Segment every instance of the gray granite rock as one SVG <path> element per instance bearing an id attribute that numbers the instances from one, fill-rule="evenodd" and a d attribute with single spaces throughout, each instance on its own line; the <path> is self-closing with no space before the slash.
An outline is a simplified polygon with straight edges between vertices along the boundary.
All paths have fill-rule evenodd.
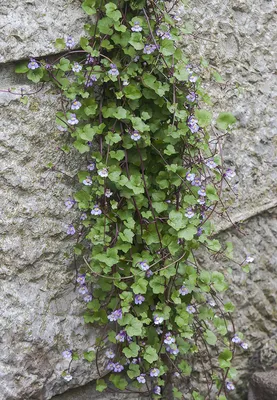
<path id="1" fill-rule="evenodd" d="M 277 400 L 277 370 L 271 370 L 273 371 L 255 373 L 252 377 L 250 383 L 248 398 L 248 400 Z"/>

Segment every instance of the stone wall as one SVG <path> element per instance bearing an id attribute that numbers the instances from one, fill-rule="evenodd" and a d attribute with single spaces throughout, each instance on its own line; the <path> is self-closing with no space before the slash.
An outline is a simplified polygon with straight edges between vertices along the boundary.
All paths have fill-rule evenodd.
<path id="1" fill-rule="evenodd" d="M 60 375 L 67 365 L 60 355 L 66 347 L 84 351 L 93 345 L 97 332 L 89 330 L 83 325 L 82 314 L 83 306 L 74 287 L 75 270 L 71 241 L 65 233 L 67 224 L 72 222 L 77 215 L 65 209 L 64 202 L 71 193 L 78 159 L 77 154 L 70 158 L 70 164 L 59 148 L 61 140 L 53 122 L 59 96 L 48 87 L 44 87 L 37 95 L 30 97 L 27 105 L 22 104 L 18 98 L 6 92 L 0 92 L 1 131 L 0 136 L 0 227 L 0 379 L 1 383 L 0 400 L 47 400 L 68 390 L 56 400 L 104 399 L 94 392 L 92 385 L 74 392 L 71 388 L 84 385 L 98 377 L 94 367 L 84 361 L 74 362 L 73 380 L 67 384 Z M 256 259 L 250 274 L 246 275 L 239 269 L 233 270 L 229 295 L 237 305 L 236 317 L 239 330 L 243 331 L 250 345 L 249 352 L 237 356 L 240 375 L 236 400 L 246 399 L 246 381 L 252 371 L 268 369 L 277 363 L 276 341 L 277 333 L 276 313 L 277 267 L 276 247 L 277 227 L 276 208 L 277 158 L 276 121 L 274 105 L 276 101 L 276 76 L 274 72 L 274 52 L 276 48 L 276 23 L 274 19 L 276 0 L 194 0 L 183 11 L 183 22 L 191 21 L 196 29 L 184 38 L 184 46 L 196 61 L 202 56 L 224 77 L 224 84 L 206 83 L 208 92 L 212 95 L 215 111 L 234 111 L 240 125 L 223 143 L 226 162 L 236 170 L 235 190 L 239 197 L 231 207 L 231 218 L 234 223 L 240 223 L 240 232 L 227 220 L 220 227 L 220 238 L 234 241 L 235 256 L 241 258 L 251 253 Z M 0 42 L 1 46 L 0 65 L 0 91 L 13 87 L 17 90 L 35 91 L 33 86 L 14 74 L 14 61 L 31 56 L 45 56 L 55 53 L 53 43 L 56 38 L 72 34 L 77 42 L 86 19 L 78 0 L 16 0 L 11 3 L 0 1 Z M 108 392 L 104 398 L 119 400 L 119 396 Z M 52 161 L 57 170 L 48 170 L 46 165 Z M 203 254 L 201 262 L 208 262 Z M 225 261 L 224 270 L 229 266 Z"/>

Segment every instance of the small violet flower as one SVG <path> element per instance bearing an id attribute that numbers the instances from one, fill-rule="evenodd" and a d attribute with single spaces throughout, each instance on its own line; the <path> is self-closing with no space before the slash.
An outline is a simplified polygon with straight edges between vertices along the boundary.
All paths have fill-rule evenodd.
<path id="1" fill-rule="evenodd" d="M 94 61 L 94 59 L 91 55 L 87 54 L 86 60 L 85 64 L 92 64 Z"/>
<path id="2" fill-rule="evenodd" d="M 57 128 L 60 132 L 66 132 L 67 130 L 67 128 L 60 125 L 58 125 Z"/>
<path id="3" fill-rule="evenodd" d="M 123 310 L 119 309 L 114 311 L 109 315 L 108 316 L 109 321 L 117 321 L 117 320 L 122 318 L 122 311 Z"/>
<path id="4" fill-rule="evenodd" d="M 184 285 L 179 289 L 179 293 L 184 296 L 188 294 L 189 292 L 189 291 Z"/>
<path id="5" fill-rule="evenodd" d="M 146 261 L 141 261 L 138 263 L 141 270 L 145 271 L 149 270 L 150 266 L 148 265 Z"/>
<path id="6" fill-rule="evenodd" d="M 150 269 L 146 271 L 145 275 L 148 279 L 149 278 L 153 275 L 153 273 Z"/>
<path id="7" fill-rule="evenodd" d="M 150 368 L 149 375 L 152 377 L 158 377 L 160 372 L 158 368 L 152 368 L 151 370 Z"/>
<path id="8" fill-rule="evenodd" d="M 76 99 L 72 102 L 71 107 L 71 109 L 74 110 L 79 110 L 77 109 L 81 108 L 82 104 L 78 101 Z"/>
<path id="9" fill-rule="evenodd" d="M 124 342 L 126 337 L 126 332 L 123 330 L 121 330 L 115 337 L 116 340 L 120 342 Z"/>
<path id="10" fill-rule="evenodd" d="M 91 301 L 92 301 L 92 295 L 90 294 L 86 294 L 83 298 L 83 300 L 87 303 Z"/>
<path id="11" fill-rule="evenodd" d="M 77 279 L 76 277 L 76 282 L 81 285 L 84 285 L 85 283 L 86 274 L 78 274 Z"/>
<path id="12" fill-rule="evenodd" d="M 71 374 L 70 376 L 70 374 L 65 372 L 65 373 L 62 374 L 63 379 L 68 382 L 72 380 L 73 378 Z"/>
<path id="13" fill-rule="evenodd" d="M 199 190 L 198 191 L 199 196 L 203 197 L 206 196 L 206 192 L 204 188 L 202 188 Z"/>
<path id="14" fill-rule="evenodd" d="M 187 213 L 186 211 L 185 216 L 188 218 L 192 218 L 195 214 L 193 210 L 191 209 L 193 208 L 187 208 Z"/>
<path id="15" fill-rule="evenodd" d="M 175 339 L 172 335 L 171 332 L 167 332 L 165 335 L 164 342 L 165 343 L 169 345 L 175 343 Z"/>
<path id="16" fill-rule="evenodd" d="M 108 349 L 105 353 L 106 357 L 110 359 L 113 359 L 115 357 L 115 353 L 110 349 Z"/>
<path id="17" fill-rule="evenodd" d="M 232 338 L 232 342 L 238 344 L 239 344 L 243 341 L 236 335 Z"/>
<path id="18" fill-rule="evenodd" d="M 157 395 L 160 395 L 161 393 L 161 387 L 159 386 L 155 386 L 153 390 L 153 393 Z"/>
<path id="19" fill-rule="evenodd" d="M 148 55 L 153 53 L 156 49 L 156 45 L 151 44 L 149 45 L 145 45 L 144 50 L 143 48 L 143 53 L 145 54 L 149 54 Z"/>
<path id="20" fill-rule="evenodd" d="M 248 344 L 244 342 L 240 343 L 240 346 L 245 350 L 249 349 L 248 348 Z"/>
<path id="21" fill-rule="evenodd" d="M 254 261 L 254 257 L 250 256 L 247 256 L 245 260 L 245 262 L 250 263 L 252 263 Z"/>
<path id="22" fill-rule="evenodd" d="M 227 179 L 231 179 L 236 176 L 236 172 L 235 171 L 231 169 L 227 169 L 225 172 L 225 176 Z"/>
<path id="23" fill-rule="evenodd" d="M 111 362 L 109 362 L 106 367 L 106 369 L 112 371 L 114 369 L 115 363 Z"/>
<path id="24" fill-rule="evenodd" d="M 164 320 L 164 318 L 157 315 L 155 315 L 154 318 L 154 324 L 157 325 L 162 324 Z"/>
<path id="25" fill-rule="evenodd" d="M 108 169 L 106 168 L 104 168 L 98 171 L 98 175 L 102 177 L 108 177 Z"/>
<path id="26" fill-rule="evenodd" d="M 204 164 L 207 164 L 205 165 L 211 169 L 213 169 L 217 167 L 217 165 L 213 160 L 209 160 Z"/>
<path id="27" fill-rule="evenodd" d="M 105 191 L 105 195 L 108 199 L 109 198 L 113 195 L 113 193 L 110 189 L 106 189 Z"/>
<path id="28" fill-rule="evenodd" d="M 71 359 L 72 357 L 72 351 L 70 350 L 66 350 L 62 352 L 62 356 L 66 359 Z"/>
<path id="29" fill-rule="evenodd" d="M 190 305 L 186 307 L 187 312 L 190 314 L 194 314 L 196 311 L 195 307 L 194 307 L 191 305 Z"/>
<path id="30" fill-rule="evenodd" d="M 31 58 L 29 63 L 28 64 L 28 68 L 32 70 L 34 70 L 40 67 L 39 64 L 35 59 Z"/>
<path id="31" fill-rule="evenodd" d="M 92 210 L 91 211 L 91 215 L 100 215 L 102 214 L 102 210 L 100 209 L 98 205 L 94 205 Z"/>
<path id="32" fill-rule="evenodd" d="M 82 65 L 78 64 L 80 63 L 74 62 L 74 64 L 72 68 L 72 71 L 75 72 L 80 72 L 82 69 Z"/>
<path id="33" fill-rule="evenodd" d="M 75 43 L 74 38 L 73 40 L 72 36 L 68 36 L 66 42 L 66 46 L 70 49 L 72 49 L 74 47 Z"/>
<path id="34" fill-rule="evenodd" d="M 69 123 L 67 124 L 74 125 L 78 124 L 79 120 L 78 122 L 78 119 L 77 119 L 75 114 L 70 114 L 70 118 L 67 122 Z"/>
<path id="35" fill-rule="evenodd" d="M 88 287 L 87 289 L 86 285 L 82 285 L 78 290 L 79 294 L 84 295 L 88 293 Z"/>
<path id="36" fill-rule="evenodd" d="M 146 382 L 145 375 L 146 374 L 141 374 L 141 375 L 137 377 L 137 381 L 140 383 L 144 384 Z"/>
<path id="37" fill-rule="evenodd" d="M 68 210 L 72 208 L 74 206 L 75 202 L 73 199 L 69 198 L 70 199 L 67 199 L 64 203 L 66 207 Z"/>
<path id="38" fill-rule="evenodd" d="M 89 171 L 93 171 L 95 168 L 95 163 L 90 163 L 87 167 L 87 168 Z"/>
<path id="39" fill-rule="evenodd" d="M 190 183 L 194 186 L 201 186 L 201 182 L 202 184 L 201 179 L 202 178 L 196 177 L 195 177 L 195 179 Z"/>
<path id="40" fill-rule="evenodd" d="M 89 177 L 87 177 L 84 181 L 83 179 L 83 184 L 87 186 L 91 186 L 92 184 L 92 179 Z"/>
<path id="41" fill-rule="evenodd" d="M 227 380 L 226 385 L 227 390 L 231 391 L 235 389 L 235 387 L 233 383 L 228 381 Z"/>
<path id="42" fill-rule="evenodd" d="M 109 74 L 113 76 L 118 76 L 119 74 L 119 72 L 115 64 L 110 64 L 111 69 L 108 71 L 108 75 Z"/>
<path id="43" fill-rule="evenodd" d="M 139 21 L 135 21 L 133 26 L 131 28 L 132 31 L 135 32 L 140 32 L 142 31 L 142 27 L 140 25 Z"/>
<path id="44" fill-rule="evenodd" d="M 113 371 L 117 373 L 120 373 L 123 369 L 124 371 L 124 366 L 123 366 L 119 363 L 118 362 L 114 364 L 114 366 Z"/>
<path id="45" fill-rule="evenodd" d="M 200 197 L 197 201 L 200 205 L 204 205 L 206 201 L 205 198 L 206 197 Z"/>
<path id="46" fill-rule="evenodd" d="M 80 215 L 80 220 L 84 221 L 85 220 L 87 219 L 87 214 L 86 213 L 82 213 L 81 217 Z"/>
<path id="47" fill-rule="evenodd" d="M 135 130 L 134 130 L 131 135 L 131 139 L 135 141 L 137 141 L 141 138 L 141 134 L 140 136 L 139 131 Z"/>
<path id="48" fill-rule="evenodd" d="M 97 80 L 97 79 L 96 75 L 91 75 L 87 81 L 85 85 L 86 87 L 90 87 L 93 86 L 94 82 L 98 81 Z"/>
<path id="49" fill-rule="evenodd" d="M 144 296 L 143 297 L 140 293 L 139 295 L 136 295 L 135 298 L 135 304 L 141 304 L 143 303 L 145 299 Z"/>
<path id="50" fill-rule="evenodd" d="M 123 86 L 128 86 L 129 84 L 130 83 L 126 80 L 125 79 L 122 83 Z"/>
<path id="51" fill-rule="evenodd" d="M 193 173 L 188 173 L 186 174 L 186 178 L 188 181 L 192 181 L 190 182 L 194 181 L 195 177 L 195 174 Z"/>
<path id="52" fill-rule="evenodd" d="M 75 230 L 74 226 L 71 224 L 70 224 L 67 229 L 67 234 L 70 235 L 74 235 L 76 231 Z"/>
<path id="53" fill-rule="evenodd" d="M 195 92 L 191 92 L 190 94 L 186 96 L 186 99 L 190 102 L 194 102 L 196 100 L 196 96 Z"/>

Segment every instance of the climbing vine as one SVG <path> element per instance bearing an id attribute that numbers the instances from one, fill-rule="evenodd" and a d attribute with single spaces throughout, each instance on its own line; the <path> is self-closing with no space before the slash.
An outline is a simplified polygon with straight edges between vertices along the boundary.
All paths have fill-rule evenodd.
<path id="1" fill-rule="evenodd" d="M 79 293 L 87 304 L 85 323 L 102 326 L 101 335 L 96 341 L 95 350 L 86 352 L 84 356 L 86 360 L 95 362 L 98 373 L 97 391 L 114 390 L 139 393 L 149 399 L 226 399 L 229 391 L 234 389 L 235 369 L 231 367 L 235 344 L 247 348 L 240 335 L 236 335 L 230 313 L 235 309 L 230 302 L 224 303 L 219 295 L 228 288 L 223 273 L 201 267 L 197 261 L 196 251 L 204 247 L 214 255 L 221 251 L 219 242 L 211 237 L 212 229 L 210 218 L 220 204 L 223 186 L 235 175 L 234 171 L 224 168 L 219 144 L 222 137 L 236 120 L 230 112 L 218 115 L 212 140 L 209 135 L 213 113 L 202 108 L 205 103 L 212 105 L 201 84 L 201 78 L 179 46 L 181 35 L 186 33 L 176 12 L 178 2 L 168 5 L 159 0 L 85 0 L 82 4 L 83 9 L 92 19 L 85 26 L 86 33 L 77 44 L 72 37 L 56 40 L 56 48 L 64 53 L 52 62 L 34 59 L 17 66 L 17 73 L 27 73 L 27 77 L 34 82 L 51 81 L 62 94 L 61 108 L 57 115 L 58 129 L 68 137 L 62 151 L 70 155 L 71 144 L 82 154 L 87 165 L 78 172 L 79 190 L 65 204 L 68 210 L 77 204 L 81 212 L 80 221 L 68 225 L 67 234 L 76 237 L 75 254 L 78 267 L 77 281 Z M 197 388 L 197 380 L 189 378 L 198 362 L 207 387 Z M 62 354 L 72 362 L 76 356 L 66 349 Z M 72 379 L 70 368 L 62 374 L 67 382 Z"/>

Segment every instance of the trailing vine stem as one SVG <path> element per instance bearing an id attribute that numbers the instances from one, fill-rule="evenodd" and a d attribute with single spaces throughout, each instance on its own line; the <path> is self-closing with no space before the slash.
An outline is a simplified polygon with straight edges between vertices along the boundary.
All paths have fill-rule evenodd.
<path id="1" fill-rule="evenodd" d="M 236 118 L 230 113 L 222 111 L 211 128 L 213 114 L 202 107 L 207 103 L 211 107 L 210 99 L 202 87 L 201 68 L 191 65 L 178 44 L 184 31 L 178 12 L 179 3 L 175 1 L 169 7 L 162 0 L 84 0 L 81 7 L 92 19 L 85 26 L 86 33 L 77 45 L 72 37 L 56 39 L 56 47 L 61 53 L 52 63 L 35 59 L 17 65 L 16 72 L 23 73 L 34 83 L 49 82 L 58 87 L 61 97 L 61 109 L 57 114 L 58 128 L 66 138 L 67 144 L 61 149 L 67 154 L 72 154 L 74 149 L 83 154 L 88 165 L 78 172 L 79 190 L 65 202 L 68 210 L 77 204 L 82 213 L 81 218 L 68 226 L 67 233 L 77 238 L 74 249 L 78 291 L 86 303 L 85 322 L 103 329 L 92 350 L 84 353 L 85 361 L 94 362 L 99 376 L 96 387 L 99 391 L 107 390 L 139 394 L 150 399 L 213 399 L 224 400 L 234 387 L 232 381 L 237 373 L 231 364 L 235 351 L 235 343 L 243 347 L 242 335 L 237 335 L 231 313 L 235 307 L 221 298 L 228 287 L 223 273 L 198 264 L 196 253 L 207 248 L 213 257 L 222 256 L 230 258 L 231 247 L 228 243 L 221 248 L 219 241 L 213 238 L 211 216 L 215 213 L 222 218 L 231 219 L 224 209 L 216 210 L 223 203 L 222 194 L 235 172 L 224 167 L 220 141 L 229 131 Z M 70 359 L 69 368 L 61 374 L 67 382 L 75 377 L 70 374 L 72 362 L 78 357 L 77 352 L 69 350 L 63 355 Z M 201 380 L 195 378 L 196 371 L 206 382 L 206 387 L 198 387 Z M 212 128 L 213 137 L 208 136 Z M 238 265 L 245 267 L 245 261 Z"/>

